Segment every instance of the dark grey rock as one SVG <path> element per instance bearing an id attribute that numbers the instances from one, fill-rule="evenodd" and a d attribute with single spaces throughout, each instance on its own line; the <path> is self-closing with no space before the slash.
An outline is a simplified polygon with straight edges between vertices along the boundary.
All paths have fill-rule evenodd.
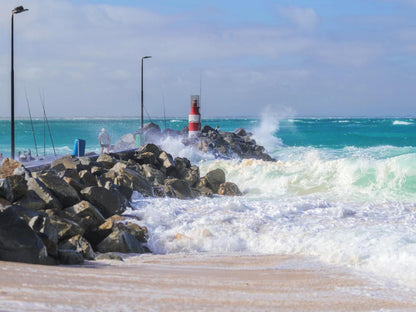
<path id="1" fill-rule="evenodd" d="M 113 189 L 109 190 L 103 187 L 87 187 L 81 191 L 81 196 L 86 200 L 93 204 L 101 213 L 106 218 L 111 216 L 115 214 L 120 214 L 124 212 L 126 208 L 126 204 L 125 199 L 119 191 Z"/>
<path id="2" fill-rule="evenodd" d="M 81 170 L 79 173 L 81 181 L 81 183 L 88 187 L 89 186 L 97 186 L 97 178 L 93 175 L 92 175 L 90 171 L 86 170 Z"/>
<path id="3" fill-rule="evenodd" d="M 84 229 L 77 223 L 67 218 L 55 215 L 49 215 L 50 220 L 51 224 L 55 227 L 58 233 L 58 236 L 59 240 L 70 238 L 70 237 L 78 235 L 82 235 L 85 233 L 85 229 Z"/>
<path id="4" fill-rule="evenodd" d="M 70 265 L 79 265 L 84 263 L 84 258 L 81 252 L 77 252 L 76 250 L 66 249 L 59 249 L 58 252 L 59 261 L 61 264 Z"/>
<path id="5" fill-rule="evenodd" d="M 190 186 L 186 181 L 175 178 L 170 178 L 165 180 L 165 191 L 168 196 L 181 199 L 186 199 L 193 198 L 196 196 L 195 195 L 192 191 Z"/>
<path id="6" fill-rule="evenodd" d="M 83 257 L 84 258 L 88 260 L 94 260 L 95 258 L 95 254 L 90 244 L 85 238 L 80 235 L 77 235 L 72 237 L 65 241 L 62 241 L 59 245 L 59 250 L 73 250 L 77 252 L 77 253 L 81 253 Z"/>
<path id="7" fill-rule="evenodd" d="M 101 165 L 103 168 L 110 169 L 114 166 L 115 162 L 115 160 L 111 155 L 104 153 L 97 158 L 97 163 Z"/>
<path id="8" fill-rule="evenodd" d="M 129 168 L 121 168 L 118 173 L 118 175 L 114 182 L 117 185 L 122 186 L 129 187 L 133 190 L 137 191 L 144 196 L 153 196 L 153 191 L 151 183 L 143 176 L 138 172 Z"/>
<path id="9" fill-rule="evenodd" d="M 42 241 L 30 227 L 24 221 L 20 219 L 16 212 L 11 209 L 6 209 L 0 212 L 0 260 L 7 261 L 12 261 L 39 264 L 47 264 L 48 262 L 46 248 Z"/>
<path id="10" fill-rule="evenodd" d="M 125 231 L 120 230 L 116 228 L 113 232 L 102 241 L 97 247 L 97 251 L 103 253 L 109 252 L 132 253 L 144 253 L 144 249 L 142 247 L 140 243 L 134 236 L 130 234 Z"/>
<path id="11" fill-rule="evenodd" d="M 38 211 L 46 209 L 46 205 L 44 201 L 32 190 L 28 190 L 25 196 L 21 199 L 17 201 L 15 201 L 15 204 L 18 205 L 34 210 L 38 210 Z"/>
<path id="12" fill-rule="evenodd" d="M 44 184 L 56 197 L 59 200 L 63 207 L 67 207 L 75 204 L 80 201 L 80 198 L 77 191 L 71 186 L 56 174 L 51 171 L 38 175 L 39 180 L 43 182 Z"/>
<path id="13" fill-rule="evenodd" d="M 27 182 L 28 188 L 30 190 L 36 193 L 45 203 L 45 208 L 47 209 L 51 209 L 60 210 L 63 208 L 62 204 L 56 197 L 46 186 L 43 182 L 36 178 L 29 178 Z"/>
<path id="14" fill-rule="evenodd" d="M 241 196 L 242 194 L 238 187 L 235 183 L 230 182 L 226 182 L 219 185 L 218 193 L 219 195 L 234 196 Z"/>
<path id="15" fill-rule="evenodd" d="M 97 255 L 95 259 L 98 260 L 111 260 L 120 261 L 124 261 L 123 257 L 120 255 L 116 253 L 110 252 L 106 253 L 101 253 Z"/>
<path id="16" fill-rule="evenodd" d="M 70 219 L 75 221 L 79 220 L 77 223 L 87 231 L 90 231 L 95 229 L 105 222 L 105 218 L 95 206 L 87 201 L 83 200 L 78 203 L 72 206 L 65 209 L 64 211 Z"/>
<path id="17" fill-rule="evenodd" d="M 212 189 L 214 193 L 218 193 L 219 186 L 223 183 L 226 182 L 225 179 L 225 174 L 223 170 L 218 168 L 219 169 L 215 169 L 209 172 L 205 175 L 206 182 L 208 187 Z"/>
<path id="18" fill-rule="evenodd" d="M 20 199 L 26 195 L 27 189 L 28 189 L 26 180 L 25 180 L 24 176 L 16 175 L 12 175 L 0 180 L 0 196 L 6 199 L 11 202 L 13 202 Z"/>

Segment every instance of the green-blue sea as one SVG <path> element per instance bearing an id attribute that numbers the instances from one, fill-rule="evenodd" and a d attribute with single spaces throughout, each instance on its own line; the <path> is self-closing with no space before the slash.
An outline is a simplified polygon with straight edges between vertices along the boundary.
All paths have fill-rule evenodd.
<path id="1" fill-rule="evenodd" d="M 270 128 L 271 134 L 280 140 L 283 145 L 288 146 L 340 149 L 348 147 L 365 148 L 381 146 L 402 147 L 409 147 L 416 146 L 416 119 L 408 118 L 399 119 L 391 118 L 306 118 L 275 120 L 275 124 L 262 125 L 262 120 L 253 118 L 229 118 L 225 119 L 207 119 L 202 121 L 202 125 L 206 124 L 214 127 L 219 124 L 221 130 L 230 131 L 240 127 L 251 130 L 264 126 Z M 99 147 L 97 138 L 101 128 L 105 127 L 112 137 L 113 142 L 120 139 L 122 135 L 136 131 L 140 128 L 140 119 L 97 119 L 77 118 L 75 119 L 56 119 L 50 120 L 46 123 L 43 119 L 34 119 L 32 132 L 32 123 L 28 120 L 15 120 L 15 137 L 16 151 L 30 148 L 33 152 L 38 148 L 39 154 L 53 154 L 53 144 L 59 154 L 71 153 L 75 139 L 86 139 L 86 151 L 98 151 Z M 0 150 L 5 156 L 10 155 L 10 120 L 0 120 Z M 145 123 L 151 121 L 159 125 L 162 129 L 169 128 L 180 130 L 188 124 L 186 119 L 156 119 L 152 120 L 145 120 Z"/>

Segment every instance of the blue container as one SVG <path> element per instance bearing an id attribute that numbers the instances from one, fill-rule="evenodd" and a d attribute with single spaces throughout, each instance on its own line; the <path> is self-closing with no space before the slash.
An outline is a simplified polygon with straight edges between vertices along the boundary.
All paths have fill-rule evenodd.
<path id="1" fill-rule="evenodd" d="M 76 139 L 74 142 L 74 146 L 72 155 L 77 157 L 84 156 L 85 154 L 85 149 L 86 141 L 82 139 Z"/>

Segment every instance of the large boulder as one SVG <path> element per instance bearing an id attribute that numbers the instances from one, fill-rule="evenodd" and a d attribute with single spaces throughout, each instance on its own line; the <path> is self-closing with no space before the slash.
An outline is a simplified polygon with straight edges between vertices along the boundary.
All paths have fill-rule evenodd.
<path id="1" fill-rule="evenodd" d="M 59 249 L 58 252 L 59 261 L 61 264 L 70 265 L 78 265 L 83 264 L 84 260 L 83 254 L 82 253 L 75 250 L 69 249 Z"/>
<path id="2" fill-rule="evenodd" d="M 104 168 L 106 169 L 110 169 L 114 166 L 115 162 L 115 160 L 111 155 L 104 153 L 98 157 L 97 162 L 98 163 Z"/>
<path id="3" fill-rule="evenodd" d="M 78 224 L 86 230 L 84 231 L 90 231 L 95 229 L 105 222 L 105 218 L 95 206 L 87 201 L 83 200 L 78 203 L 72 206 L 65 209 L 64 212 L 71 220 L 78 221 Z"/>
<path id="4" fill-rule="evenodd" d="M 186 158 L 176 157 L 174 160 L 176 172 L 176 177 L 180 179 L 182 179 L 186 177 L 188 173 L 188 169 L 192 168 L 191 167 L 191 164 L 189 160 Z"/>
<path id="5" fill-rule="evenodd" d="M 90 231 L 85 234 L 86 239 L 90 242 L 95 249 L 99 243 L 103 241 L 106 237 L 112 233 L 113 229 L 116 225 L 118 222 L 123 221 L 126 219 L 125 218 L 119 215 L 113 215 L 105 220 L 105 222 L 101 224 L 98 228 Z"/>
<path id="6" fill-rule="evenodd" d="M 80 201 L 80 198 L 77 191 L 64 180 L 54 173 L 49 171 L 37 176 L 56 197 L 62 203 L 63 207 L 68 207 Z"/>
<path id="7" fill-rule="evenodd" d="M 57 171 L 59 171 L 63 169 L 75 169 L 80 170 L 81 168 L 79 159 L 76 158 L 70 155 L 67 155 L 55 160 L 51 163 L 51 169 L 53 169 Z"/>
<path id="8" fill-rule="evenodd" d="M 186 170 L 186 174 L 183 179 L 187 182 L 188 182 L 191 187 L 193 187 L 197 185 L 200 179 L 199 167 L 195 166 L 190 166 L 192 167 Z"/>
<path id="9" fill-rule="evenodd" d="M 56 228 L 58 235 L 58 240 L 67 239 L 73 236 L 80 235 L 84 235 L 85 231 L 79 224 L 73 221 L 68 218 L 62 217 L 55 215 L 50 215 L 50 221 L 52 225 Z"/>
<path id="10" fill-rule="evenodd" d="M 37 178 L 29 178 L 27 181 L 28 189 L 32 191 L 38 195 L 45 203 L 45 208 L 48 209 L 60 210 L 63 208 L 62 204 L 50 190 L 46 187 L 44 183 Z"/>
<path id="11" fill-rule="evenodd" d="M 88 187 L 89 186 L 97 186 L 97 180 L 96 178 L 90 171 L 86 170 L 81 170 L 79 173 L 80 179 L 82 184 Z"/>
<path id="12" fill-rule="evenodd" d="M 136 160 L 140 165 L 149 164 L 158 167 L 160 166 L 160 162 L 159 161 L 157 155 L 152 152 L 143 152 L 136 155 Z"/>
<path id="13" fill-rule="evenodd" d="M 148 144 L 146 144 L 137 149 L 136 154 L 137 155 L 148 152 L 152 153 L 158 157 L 163 152 L 157 145 L 150 143 Z"/>
<path id="14" fill-rule="evenodd" d="M 226 182 L 219 185 L 218 193 L 219 195 L 232 196 L 241 196 L 242 194 L 238 187 L 235 183 L 230 182 Z"/>
<path id="15" fill-rule="evenodd" d="M 78 158 L 80 159 L 78 159 L 81 165 L 81 168 L 77 170 L 79 171 L 84 170 L 88 170 L 93 166 L 97 166 L 98 164 L 96 160 L 97 160 L 98 156 L 94 157 L 84 156 L 81 157 Z"/>
<path id="16" fill-rule="evenodd" d="M 109 190 L 104 187 L 86 187 L 81 192 L 81 196 L 86 200 L 93 204 L 101 213 L 105 218 L 107 218 L 115 214 L 120 214 L 124 212 L 126 208 L 126 204 L 125 197 L 118 191 L 114 189 Z"/>
<path id="17" fill-rule="evenodd" d="M 39 264 L 48 264 L 47 250 L 42 241 L 30 227 L 27 223 L 20 219 L 18 215 L 11 209 L 6 209 L 0 212 L 0 260 L 7 261 L 12 261 Z"/>
<path id="18" fill-rule="evenodd" d="M 181 199 L 185 199 L 194 198 L 196 194 L 192 191 L 190 186 L 186 181 L 175 178 L 170 178 L 165 180 L 165 192 L 168 196 Z"/>
<path id="19" fill-rule="evenodd" d="M 34 210 L 45 210 L 46 208 L 46 203 L 32 190 L 28 190 L 23 198 L 20 199 L 14 202 L 17 206 L 18 205 Z"/>
<path id="20" fill-rule="evenodd" d="M 121 168 L 118 172 L 118 177 L 114 180 L 114 184 L 121 186 L 125 186 L 129 187 L 145 196 L 153 196 L 153 191 L 151 183 L 144 177 L 138 172 L 132 169 L 128 168 Z"/>
<path id="21" fill-rule="evenodd" d="M 62 179 L 73 188 L 78 192 L 76 193 L 80 193 L 80 191 L 86 186 L 80 183 L 82 182 L 76 180 L 69 177 L 63 177 Z"/>
<path id="22" fill-rule="evenodd" d="M 40 214 L 35 216 L 29 221 L 29 225 L 41 239 L 47 249 L 48 255 L 54 258 L 57 258 L 57 253 L 58 233 L 55 227 L 51 224 L 49 216 L 45 214 Z"/>
<path id="23" fill-rule="evenodd" d="M 171 155 L 163 151 L 159 156 L 159 158 L 158 158 L 164 171 L 167 175 L 171 175 L 175 169 L 175 165 L 174 160 Z"/>
<path id="24" fill-rule="evenodd" d="M 218 193 L 219 186 L 223 183 L 225 182 L 225 174 L 223 170 L 218 168 L 211 171 L 210 171 L 205 175 L 205 179 L 207 183 L 208 187 L 212 189 L 214 193 Z"/>
<path id="25" fill-rule="evenodd" d="M 130 253 L 141 253 L 145 252 L 139 241 L 132 235 L 125 231 L 121 230 L 116 227 L 111 234 L 106 237 L 102 242 L 97 245 L 97 251 L 103 253 L 111 252 Z"/>
<path id="26" fill-rule="evenodd" d="M 63 170 L 58 172 L 58 177 L 61 178 L 69 178 L 78 182 L 78 183 L 81 181 L 80 178 L 78 171 L 79 170 L 73 169 L 65 169 Z"/>
<path id="27" fill-rule="evenodd" d="M 0 196 L 6 199 L 11 202 L 13 202 L 25 196 L 26 193 L 28 188 L 24 176 L 16 175 L 12 175 L 0 180 Z"/>
<path id="28" fill-rule="evenodd" d="M 238 128 L 234 130 L 234 134 L 239 135 L 237 136 L 243 137 L 247 136 L 247 133 L 244 128 Z"/>
<path id="29" fill-rule="evenodd" d="M 128 167 L 128 161 L 120 161 L 116 163 L 110 170 L 111 171 L 113 171 L 117 173 L 120 170 L 124 168 Z"/>
<path id="30" fill-rule="evenodd" d="M 149 164 L 144 164 L 145 165 L 142 165 L 143 174 L 144 173 L 146 178 L 151 182 L 155 184 L 163 185 L 166 177 L 164 173 L 153 166 Z"/>
<path id="31" fill-rule="evenodd" d="M 95 254 L 91 245 L 85 238 L 80 235 L 77 235 L 59 243 L 59 250 L 73 250 L 83 255 L 83 259 L 84 258 L 88 260 L 94 260 L 95 258 Z"/>
<path id="32" fill-rule="evenodd" d="M 4 158 L 2 162 L 0 168 L 0 179 L 10 176 L 14 175 L 14 172 L 16 168 L 22 167 L 24 166 L 20 163 L 10 158 Z"/>

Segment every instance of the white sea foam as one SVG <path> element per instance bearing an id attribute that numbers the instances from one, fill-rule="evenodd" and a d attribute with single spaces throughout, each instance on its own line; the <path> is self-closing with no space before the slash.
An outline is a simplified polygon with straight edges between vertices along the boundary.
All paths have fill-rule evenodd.
<path id="1" fill-rule="evenodd" d="M 411 122 L 399 120 L 394 120 L 393 123 L 393 125 L 412 125 L 413 123 Z"/>
<path id="2" fill-rule="evenodd" d="M 324 261 L 350 267 L 397 281 L 416 288 L 416 175 L 416 170 L 410 165 L 416 161 L 416 154 L 412 153 L 386 158 L 374 158 L 368 150 L 359 155 L 347 150 L 328 156 L 324 152 L 312 149 L 285 148 L 287 160 L 278 162 L 266 162 L 259 160 L 204 160 L 199 163 L 202 176 L 214 168 L 222 168 L 226 173 L 227 180 L 237 183 L 244 193 L 243 197 L 227 197 L 201 198 L 193 200 L 161 199 L 148 199 L 137 196 L 134 201 L 134 213 L 142 217 L 142 223 L 150 229 L 149 247 L 156 253 L 197 252 L 223 253 L 236 252 L 275 254 L 279 253 L 313 255 Z M 292 160 L 288 155 L 295 155 Z"/>

